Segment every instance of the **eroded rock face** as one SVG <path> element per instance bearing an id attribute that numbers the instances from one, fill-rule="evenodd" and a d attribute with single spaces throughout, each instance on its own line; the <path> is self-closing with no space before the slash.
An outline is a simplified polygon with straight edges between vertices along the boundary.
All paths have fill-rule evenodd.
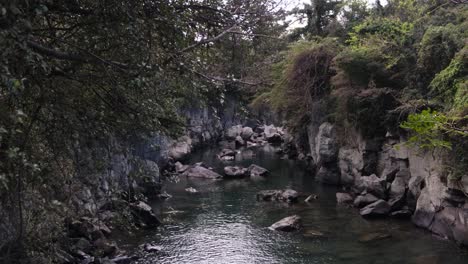
<path id="1" fill-rule="evenodd" d="M 317 163 L 326 163 L 331 162 L 336 160 L 338 156 L 338 145 L 336 137 L 336 132 L 334 126 L 330 123 L 324 123 L 319 127 L 319 131 L 316 140 L 316 154 L 318 158 Z"/>
<path id="2" fill-rule="evenodd" d="M 270 226 L 269 229 L 279 231 L 290 232 L 299 230 L 302 226 L 301 219 L 298 215 L 295 215 L 284 218 Z"/>

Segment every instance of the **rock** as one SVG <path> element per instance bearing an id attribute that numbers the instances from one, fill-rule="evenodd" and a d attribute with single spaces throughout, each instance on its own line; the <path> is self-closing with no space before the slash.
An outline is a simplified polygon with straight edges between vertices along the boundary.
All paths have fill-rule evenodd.
<path id="1" fill-rule="evenodd" d="M 315 177 L 316 181 L 327 184 L 336 185 L 340 184 L 340 175 L 336 168 L 329 168 L 322 166 L 321 166 Z"/>
<path id="2" fill-rule="evenodd" d="M 222 160 L 226 158 L 227 157 L 232 157 L 232 159 L 234 159 L 236 155 L 236 151 L 233 151 L 235 150 L 224 148 L 226 149 L 224 149 L 219 153 L 218 153 L 217 157 Z"/>
<path id="3" fill-rule="evenodd" d="M 377 232 L 375 233 L 371 233 L 360 236 L 359 241 L 360 242 L 364 243 L 377 241 L 380 240 L 388 239 L 392 237 L 391 234 L 387 233 L 381 233 Z"/>
<path id="4" fill-rule="evenodd" d="M 368 205 L 360 210 L 360 212 L 361 216 L 366 217 L 378 217 L 385 216 L 389 214 L 391 209 L 389 204 L 385 201 L 383 200 L 379 200 L 369 205 Z"/>
<path id="5" fill-rule="evenodd" d="M 182 175 L 184 175 L 188 177 L 195 178 L 214 179 L 219 179 L 223 177 L 219 174 L 209 169 L 205 168 L 201 166 L 195 166 L 190 168 Z"/>
<path id="6" fill-rule="evenodd" d="M 93 244 L 95 247 L 95 254 L 99 256 L 114 256 L 119 250 L 116 243 L 113 241 L 112 241 L 105 239 L 97 239 Z"/>
<path id="7" fill-rule="evenodd" d="M 145 243 L 143 247 L 146 252 L 158 252 L 162 250 L 162 247 L 160 246 L 153 245 L 149 243 Z"/>
<path id="8" fill-rule="evenodd" d="M 353 198 L 350 194 L 346 193 L 336 193 L 336 197 L 338 205 L 339 204 L 352 204 L 354 199 Z"/>
<path id="9" fill-rule="evenodd" d="M 304 202 L 308 203 L 313 201 L 311 200 L 316 200 L 318 199 L 318 195 L 314 194 L 309 195 L 304 201 Z"/>
<path id="10" fill-rule="evenodd" d="M 141 201 L 135 204 L 131 204 L 130 208 L 131 208 L 133 216 L 137 220 L 137 224 L 138 224 L 143 227 L 155 227 L 161 224 L 159 220 L 155 215 L 151 207 L 147 204 Z"/>
<path id="11" fill-rule="evenodd" d="M 291 203 L 297 202 L 299 194 L 296 191 L 289 189 L 285 190 L 267 190 L 261 191 L 257 193 L 257 200 L 262 201 L 281 201 Z"/>
<path id="12" fill-rule="evenodd" d="M 358 208 L 361 208 L 368 205 L 373 203 L 379 200 L 378 198 L 373 195 L 369 193 L 366 194 L 357 196 L 355 200 L 354 201 L 353 205 Z"/>
<path id="13" fill-rule="evenodd" d="M 175 168 L 177 173 L 183 173 L 188 169 L 189 169 L 190 166 L 188 165 L 183 165 L 182 163 L 178 161 L 178 162 L 175 163 Z"/>
<path id="14" fill-rule="evenodd" d="M 87 252 L 89 253 L 92 248 L 91 242 L 84 238 L 77 238 L 75 244 L 74 242 L 73 249 L 76 251 L 80 251 Z"/>
<path id="15" fill-rule="evenodd" d="M 159 198 L 163 200 L 166 200 L 171 198 L 173 196 L 168 193 L 164 191 L 165 192 L 163 192 L 158 195 L 158 199 Z"/>
<path id="16" fill-rule="evenodd" d="M 132 257 L 126 256 L 119 256 L 112 259 L 110 260 L 117 264 L 128 264 L 132 263 L 140 258 L 137 256 L 130 256 Z"/>
<path id="17" fill-rule="evenodd" d="M 246 144 L 242 137 L 241 136 L 237 136 L 235 139 L 235 142 L 236 148 L 242 147 L 242 146 L 246 145 Z"/>
<path id="18" fill-rule="evenodd" d="M 246 168 L 241 167 L 237 166 L 226 166 L 224 169 L 225 176 L 227 176 L 224 178 L 243 178 L 249 176 L 248 169 Z"/>
<path id="19" fill-rule="evenodd" d="M 399 197 L 405 194 L 407 188 L 408 182 L 411 176 L 409 170 L 407 169 L 403 169 L 405 170 L 401 170 L 395 174 L 395 178 L 392 183 L 390 189 L 390 199 L 397 197 Z"/>
<path id="20" fill-rule="evenodd" d="M 297 202 L 298 201 L 298 197 L 299 195 L 297 191 L 290 189 L 285 189 L 281 195 L 282 199 L 283 200 L 289 203 Z"/>
<path id="21" fill-rule="evenodd" d="M 269 229 L 274 230 L 288 232 L 295 231 L 299 230 L 302 226 L 301 219 L 298 215 L 295 215 L 284 218 L 270 226 Z"/>
<path id="22" fill-rule="evenodd" d="M 268 175 L 269 173 L 270 172 L 266 169 L 257 165 L 253 164 L 248 167 L 248 172 L 251 177 L 256 176 L 263 176 L 263 177 Z"/>
<path id="23" fill-rule="evenodd" d="M 185 136 L 180 138 L 169 147 L 168 156 L 175 160 L 180 160 L 182 159 L 191 152 L 192 146 L 192 142 L 190 138 L 191 137 Z"/>
<path id="24" fill-rule="evenodd" d="M 325 234 L 319 231 L 315 230 L 308 229 L 304 231 L 303 236 L 307 238 L 321 238 L 325 237 Z"/>
<path id="25" fill-rule="evenodd" d="M 402 195 L 393 198 L 388 201 L 389 204 L 391 208 L 391 212 L 400 210 L 403 206 L 405 206 L 406 201 L 405 194 L 400 194 Z"/>
<path id="26" fill-rule="evenodd" d="M 191 187 L 189 187 L 185 189 L 186 192 L 193 193 L 198 193 L 198 192 L 195 188 Z"/>
<path id="27" fill-rule="evenodd" d="M 240 136 L 243 130 L 242 125 L 237 125 L 227 129 L 227 130 L 225 134 L 225 138 L 229 140 L 235 140 L 237 136 Z"/>
<path id="28" fill-rule="evenodd" d="M 412 215 L 412 212 L 408 209 L 403 209 L 401 210 L 395 211 L 390 214 L 391 217 L 399 219 L 410 219 Z"/>
<path id="29" fill-rule="evenodd" d="M 221 157 L 220 160 L 225 161 L 231 161 L 235 159 L 235 156 L 223 156 L 225 157 Z"/>
<path id="30" fill-rule="evenodd" d="M 356 186 L 355 186 L 359 193 L 366 191 L 369 193 L 371 193 L 377 197 L 381 199 L 385 199 L 386 197 L 387 183 L 385 179 L 382 179 L 378 177 L 374 174 L 373 174 L 369 176 L 364 176 L 360 178 L 357 182 Z"/>
<path id="31" fill-rule="evenodd" d="M 252 128 L 248 127 L 243 127 L 245 128 L 242 128 L 241 136 L 244 140 L 248 140 L 253 136 L 254 132 Z"/>
<path id="32" fill-rule="evenodd" d="M 325 122 L 319 126 L 319 131 L 316 138 L 316 154 L 318 158 L 317 163 L 321 164 L 331 162 L 336 160 L 338 156 L 338 149 L 339 151 L 335 128 L 331 123 Z"/>
<path id="33" fill-rule="evenodd" d="M 468 199 L 464 193 L 464 192 L 458 189 L 448 188 L 445 192 L 443 199 L 445 201 L 452 206 L 457 207 L 466 203 L 467 199 Z"/>

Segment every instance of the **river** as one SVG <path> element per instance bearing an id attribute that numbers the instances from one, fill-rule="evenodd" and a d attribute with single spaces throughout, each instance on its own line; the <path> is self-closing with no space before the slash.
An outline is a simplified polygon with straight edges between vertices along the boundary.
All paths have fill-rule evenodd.
<path id="1" fill-rule="evenodd" d="M 228 180 L 215 181 L 180 178 L 179 182 L 167 183 L 165 188 L 173 197 L 164 202 L 155 202 L 152 206 L 165 224 L 157 230 L 138 233 L 119 242 L 126 245 L 126 250 L 140 250 L 144 256 L 136 263 L 202 263 L 211 264 L 234 263 L 337 263 L 370 264 L 407 263 L 428 264 L 437 263 L 464 264 L 468 263 L 468 253 L 451 242 L 440 239 L 423 230 L 416 228 L 410 221 L 388 219 L 368 221 L 362 218 L 356 209 L 337 205 L 335 195 L 337 188 L 316 183 L 311 175 L 300 162 L 281 159 L 270 145 L 257 149 L 246 149 L 239 153 L 234 162 L 220 162 L 215 157 L 218 149 L 213 148 L 203 149 L 192 154 L 188 163 L 203 162 L 221 173 L 224 166 L 234 164 L 247 166 L 253 163 L 264 167 L 270 170 L 270 176 L 264 179 Z M 293 205 L 271 202 L 257 202 L 255 196 L 259 190 L 289 188 L 318 195 L 318 199 L 307 204 L 303 202 Z M 271 231 L 266 227 L 283 218 L 297 213 L 302 217 L 304 228 L 300 232 L 290 233 Z M 150 243 L 161 246 L 162 250 L 156 253 L 147 253 L 135 247 L 144 243 Z M 391 237 L 379 240 L 364 241 L 366 237 L 375 233 L 384 234 Z M 323 237 L 310 237 L 303 234 L 311 231 L 323 233 Z M 198 189 L 198 193 L 189 193 L 184 190 L 188 187 Z"/>

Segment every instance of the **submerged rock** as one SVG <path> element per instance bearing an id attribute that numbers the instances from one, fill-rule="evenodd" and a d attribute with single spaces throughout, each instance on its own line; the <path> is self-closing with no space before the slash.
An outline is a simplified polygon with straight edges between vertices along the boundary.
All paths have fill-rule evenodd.
<path id="1" fill-rule="evenodd" d="M 387 233 L 381 233 L 377 232 L 375 233 L 370 233 L 363 235 L 359 238 L 359 242 L 366 243 L 366 242 L 370 242 L 387 239 L 391 238 L 391 234 Z"/>
<path id="2" fill-rule="evenodd" d="M 293 203 L 298 201 L 299 194 L 297 191 L 289 189 L 285 189 L 287 190 L 267 190 L 261 191 L 257 193 L 257 200 L 262 201 L 280 201 L 284 202 Z"/>
<path id="3" fill-rule="evenodd" d="M 308 196 L 307 197 L 304 201 L 304 202 L 308 203 L 314 201 L 312 200 L 316 200 L 318 199 L 318 195 L 314 194 L 312 194 Z"/>
<path id="4" fill-rule="evenodd" d="M 224 169 L 225 178 L 243 178 L 249 176 L 248 170 L 249 169 L 238 166 L 226 166 Z"/>
<path id="5" fill-rule="evenodd" d="M 389 214 L 391 209 L 390 205 L 387 202 L 383 200 L 379 200 L 369 205 L 368 205 L 360 210 L 360 212 L 361 216 L 366 217 L 378 217 L 385 216 Z"/>
<path id="6" fill-rule="evenodd" d="M 301 219 L 298 215 L 295 215 L 284 218 L 270 226 L 269 229 L 279 231 L 290 232 L 299 230 L 302 226 Z"/>
<path id="7" fill-rule="evenodd" d="M 304 231 L 303 236 L 307 238 L 321 238 L 325 237 L 325 234 L 319 231 L 315 230 L 308 229 Z"/>

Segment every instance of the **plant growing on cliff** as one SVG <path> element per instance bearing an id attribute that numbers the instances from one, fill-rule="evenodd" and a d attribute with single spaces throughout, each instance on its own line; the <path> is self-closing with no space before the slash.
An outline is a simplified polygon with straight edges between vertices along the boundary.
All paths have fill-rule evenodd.
<path id="1" fill-rule="evenodd" d="M 430 109 L 426 109 L 419 113 L 409 115 L 407 121 L 404 121 L 400 126 L 405 129 L 409 130 L 412 134 L 406 143 L 425 149 L 430 149 L 441 148 L 452 149 L 452 144 L 449 138 L 455 136 L 464 137 L 468 137 L 468 131 L 465 129 L 457 127 L 457 122 L 461 120 L 461 118 L 449 117 L 446 115 Z"/>

